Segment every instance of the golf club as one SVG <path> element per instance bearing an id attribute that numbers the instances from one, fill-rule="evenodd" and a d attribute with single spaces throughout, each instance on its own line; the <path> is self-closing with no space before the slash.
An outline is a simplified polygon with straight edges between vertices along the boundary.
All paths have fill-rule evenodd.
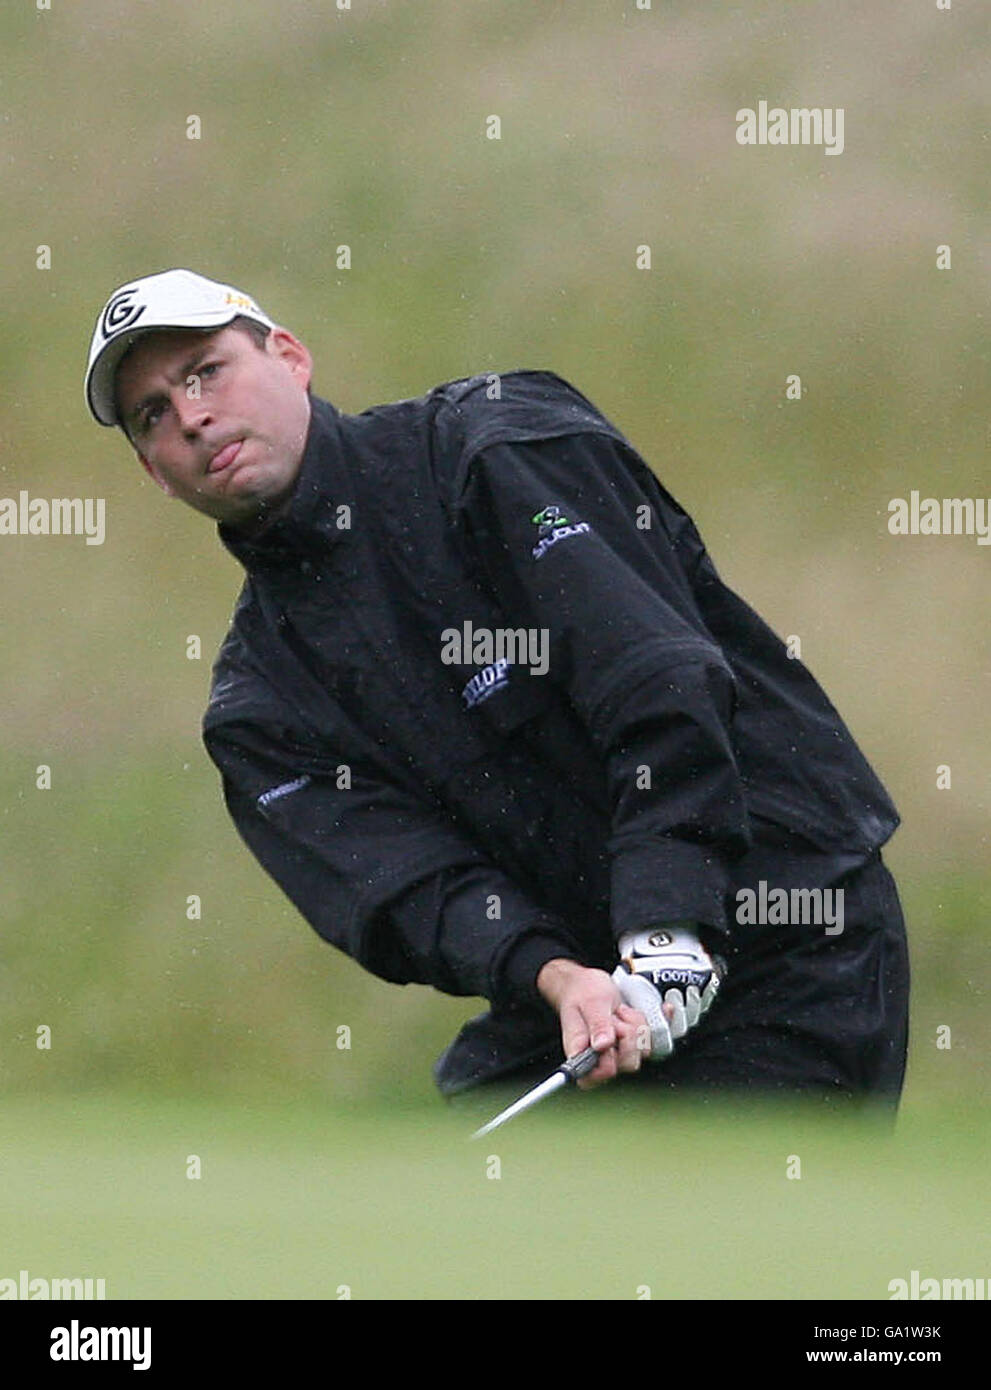
<path id="1" fill-rule="evenodd" d="M 570 1082 L 575 1082 L 593 1070 L 599 1060 L 599 1053 L 590 1047 L 566 1060 L 548 1077 L 474 1133 L 471 1139 L 479 1139 Z"/>

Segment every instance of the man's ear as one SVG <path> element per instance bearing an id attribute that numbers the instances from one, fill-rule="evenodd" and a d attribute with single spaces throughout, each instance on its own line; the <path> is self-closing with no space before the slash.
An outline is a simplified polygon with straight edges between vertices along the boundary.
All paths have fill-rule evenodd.
<path id="1" fill-rule="evenodd" d="M 266 349 L 273 355 L 279 358 L 305 390 L 309 388 L 312 377 L 312 357 L 306 346 L 285 328 L 278 326 L 271 330 L 266 340 Z"/>
<path id="2" fill-rule="evenodd" d="M 163 491 L 169 496 L 173 496 L 173 491 L 171 487 L 165 479 L 151 463 L 135 447 L 135 452 L 139 460 L 146 471 Z"/>

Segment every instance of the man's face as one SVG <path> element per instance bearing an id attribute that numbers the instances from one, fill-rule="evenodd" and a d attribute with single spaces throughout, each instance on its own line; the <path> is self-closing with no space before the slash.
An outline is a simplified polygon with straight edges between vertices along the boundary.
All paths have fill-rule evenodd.
<path id="1" fill-rule="evenodd" d="M 310 419 L 309 385 L 312 363 L 308 350 L 283 328 L 272 329 L 262 349 L 241 328 L 228 326 L 208 334 L 186 330 L 164 330 L 141 337 L 121 363 L 115 376 L 118 411 L 126 433 L 144 466 L 164 490 L 215 519 L 238 527 L 282 504 L 291 493 L 299 473 Z"/>

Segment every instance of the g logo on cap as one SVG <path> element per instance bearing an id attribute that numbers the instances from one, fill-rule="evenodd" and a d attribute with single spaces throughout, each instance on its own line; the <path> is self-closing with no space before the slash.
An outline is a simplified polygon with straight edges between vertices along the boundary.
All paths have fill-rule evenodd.
<path id="1" fill-rule="evenodd" d="M 133 303 L 133 297 L 137 292 L 136 288 L 132 287 L 119 292 L 109 301 L 104 312 L 101 325 L 103 337 L 108 339 L 136 322 L 144 312 L 146 307 L 144 304 L 137 305 Z"/>

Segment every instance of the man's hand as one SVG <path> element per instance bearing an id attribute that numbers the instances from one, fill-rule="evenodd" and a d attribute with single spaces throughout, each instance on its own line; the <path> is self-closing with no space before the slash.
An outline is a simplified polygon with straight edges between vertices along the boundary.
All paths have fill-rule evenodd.
<path id="1" fill-rule="evenodd" d="M 620 1072 L 637 1072 L 649 1050 L 650 1031 L 643 1013 L 624 1003 L 618 987 L 605 971 L 585 967 L 570 959 L 556 958 L 545 963 L 537 977 L 538 991 L 559 1015 L 565 1056 L 570 1057 L 592 1046 L 601 1056 L 596 1068 L 577 1083 L 579 1088 L 587 1089 L 611 1080 Z"/>
<path id="2" fill-rule="evenodd" d="M 620 939 L 619 948 L 622 962 L 612 976 L 627 1006 L 641 1009 L 650 1029 L 650 1056 L 655 1060 L 662 1060 L 670 1055 L 677 1040 L 684 1037 L 699 1021 L 712 1005 L 726 971 L 725 963 L 718 957 L 711 956 L 701 944 L 694 924 L 689 922 L 628 933 Z"/>

